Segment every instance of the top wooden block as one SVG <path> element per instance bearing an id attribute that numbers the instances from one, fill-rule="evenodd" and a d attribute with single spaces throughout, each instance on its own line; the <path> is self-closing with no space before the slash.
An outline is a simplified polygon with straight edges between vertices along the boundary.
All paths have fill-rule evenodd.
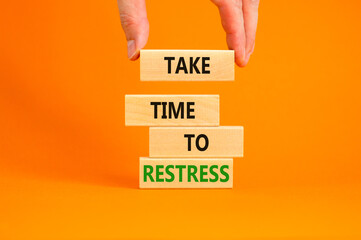
<path id="1" fill-rule="evenodd" d="M 140 80 L 143 81 L 234 81 L 234 50 L 140 50 Z"/>

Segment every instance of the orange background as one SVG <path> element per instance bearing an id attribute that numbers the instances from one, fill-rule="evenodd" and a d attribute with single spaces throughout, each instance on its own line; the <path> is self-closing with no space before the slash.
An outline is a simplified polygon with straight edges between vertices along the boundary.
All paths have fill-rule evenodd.
<path id="1" fill-rule="evenodd" d="M 360 1 L 311 1 L 261 0 L 258 32 L 255 51 L 248 66 L 236 69 L 236 82 L 139 82 L 139 62 L 127 61 L 125 37 L 121 30 L 116 1 L 2 1 L 0 12 L 0 239 L 139 239 L 143 238 L 164 239 L 176 238 L 239 239 L 300 239 L 339 238 L 348 239 L 361 237 L 361 124 L 361 69 L 360 64 L 361 40 Z M 220 94 L 221 108 L 221 125 L 241 125 L 245 127 L 245 158 L 235 159 L 234 190 L 138 190 L 138 157 L 148 155 L 148 127 L 124 127 L 124 94 L 171 94 Z M 208 1 L 169 1 L 153 0 L 147 2 L 150 25 L 150 35 L 147 49 L 226 49 L 225 36 L 221 26 L 217 9 Z"/>

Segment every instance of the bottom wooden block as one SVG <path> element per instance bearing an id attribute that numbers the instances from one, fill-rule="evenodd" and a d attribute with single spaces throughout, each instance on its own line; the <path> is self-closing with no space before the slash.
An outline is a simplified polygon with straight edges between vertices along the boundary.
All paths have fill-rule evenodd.
<path id="1" fill-rule="evenodd" d="M 152 158 L 140 157 L 140 170 L 139 187 L 142 188 L 233 188 L 233 158 Z"/>

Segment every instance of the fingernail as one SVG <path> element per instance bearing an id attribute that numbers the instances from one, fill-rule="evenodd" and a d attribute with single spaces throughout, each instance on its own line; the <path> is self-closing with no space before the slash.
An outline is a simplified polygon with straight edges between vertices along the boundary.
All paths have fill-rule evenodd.
<path id="1" fill-rule="evenodd" d="M 132 59 L 135 54 L 136 54 L 136 50 L 135 41 L 133 40 L 129 40 L 127 43 L 128 54 L 128 58 L 131 59 Z"/>
<path id="2" fill-rule="evenodd" d="M 251 49 L 251 50 L 248 51 L 246 56 L 245 61 L 247 64 L 249 61 L 250 57 L 252 54 L 254 50 L 254 44 Z"/>
<path id="3" fill-rule="evenodd" d="M 248 53 L 245 59 L 245 60 L 246 65 L 249 61 L 251 54 L 252 53 Z"/>
<path id="4" fill-rule="evenodd" d="M 240 62 L 240 66 L 243 67 L 246 65 L 247 61 L 246 62 L 247 57 L 245 51 L 245 49 L 242 49 Z"/>

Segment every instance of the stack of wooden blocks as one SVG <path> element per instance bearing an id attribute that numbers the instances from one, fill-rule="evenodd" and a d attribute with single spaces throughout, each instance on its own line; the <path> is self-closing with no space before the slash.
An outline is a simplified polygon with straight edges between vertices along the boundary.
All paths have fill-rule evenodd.
<path id="1" fill-rule="evenodd" d="M 233 188 L 233 157 L 243 157 L 243 126 L 220 126 L 219 95 L 125 95 L 125 126 L 149 126 L 149 157 L 140 157 L 139 188 Z M 142 81 L 234 81 L 234 52 L 229 50 L 142 50 L 140 56 L 140 75 Z"/>

